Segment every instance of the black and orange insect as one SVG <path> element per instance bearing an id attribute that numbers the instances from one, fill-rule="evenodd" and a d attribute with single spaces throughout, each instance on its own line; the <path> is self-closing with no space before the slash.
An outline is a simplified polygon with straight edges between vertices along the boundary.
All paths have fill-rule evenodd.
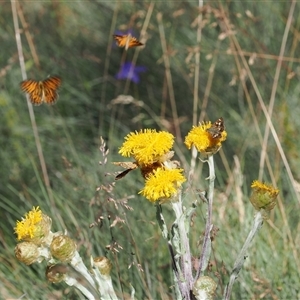
<path id="1" fill-rule="evenodd" d="M 58 97 L 57 89 L 58 89 L 61 84 L 61 78 L 57 76 L 53 76 L 41 81 L 37 81 L 30 79 L 21 82 L 20 86 L 21 86 L 22 91 L 28 93 L 30 100 L 33 105 L 40 105 L 44 102 L 48 104 L 53 104 L 57 101 Z"/>
<path id="2" fill-rule="evenodd" d="M 125 47 L 126 51 L 129 48 L 145 45 L 142 43 L 136 38 L 132 36 L 130 35 L 132 34 L 127 34 L 129 35 L 113 35 L 113 36 L 116 41 L 118 46 L 121 47 Z"/>
<path id="3" fill-rule="evenodd" d="M 123 171 L 115 177 L 115 180 L 118 180 L 124 177 L 131 171 L 138 168 L 138 166 L 136 162 L 113 162 L 114 165 L 120 166 L 126 169 L 126 170 Z"/>

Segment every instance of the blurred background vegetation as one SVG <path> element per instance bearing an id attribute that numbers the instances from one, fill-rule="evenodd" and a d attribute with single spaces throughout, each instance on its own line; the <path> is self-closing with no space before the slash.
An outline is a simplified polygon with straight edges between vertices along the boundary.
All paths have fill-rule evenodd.
<path id="1" fill-rule="evenodd" d="M 219 284 L 215 299 L 220 299 L 238 251 L 246 238 L 255 212 L 248 200 L 251 182 L 258 178 L 271 183 L 281 190 L 278 205 L 258 236 L 233 291 L 233 299 L 300 299 L 299 220 L 299 140 L 300 44 L 300 5 L 294 1 L 204 1 L 202 8 L 197 1 L 52 1 L 20 1 L 17 11 L 22 47 L 28 79 L 42 80 L 51 75 L 59 75 L 63 81 L 58 102 L 53 106 L 42 105 L 33 108 L 49 180 L 48 187 L 42 170 L 26 99 L 19 86 L 22 78 L 16 42 L 11 3 L 3 0 L 0 7 L 0 120 L 1 164 L 0 171 L 1 235 L 0 294 L 3 299 L 17 298 L 24 294 L 26 299 L 68 299 L 81 297 L 73 289 L 66 286 L 46 283 L 44 264 L 35 264 L 29 267 L 23 265 L 14 258 L 15 237 L 14 232 L 15 221 L 34 206 L 40 206 L 44 213 L 52 217 L 54 231 L 67 229 L 71 237 L 77 241 L 79 252 L 88 264 L 90 256 L 107 255 L 114 263 L 113 273 L 114 285 L 121 298 L 125 299 L 130 292 L 130 282 L 135 287 L 137 299 L 173 299 L 171 268 L 166 244 L 162 238 L 155 219 L 155 207 L 137 194 L 144 184 L 140 175 L 134 171 L 118 182 L 110 194 L 102 187 L 114 182 L 115 171 L 121 171 L 111 161 L 125 161 L 118 154 L 118 150 L 128 132 L 148 128 L 169 131 L 176 136 L 175 154 L 188 174 L 191 155 L 182 142 L 189 129 L 199 121 L 224 118 L 228 137 L 220 153 L 216 155 L 216 190 L 214 204 L 214 225 L 219 229 L 214 241 L 210 267 L 207 273 Z M 198 208 L 191 234 L 191 247 L 196 258 L 199 253 L 205 220 L 205 205 Z M 146 45 L 126 51 L 116 46 L 111 35 L 129 30 Z M 115 79 L 124 62 L 130 62 L 138 66 L 143 66 L 145 71 L 137 74 L 138 82 Z M 198 161 L 194 181 L 194 189 L 206 189 L 207 166 Z M 275 130 L 264 138 L 267 123 L 264 104 L 269 110 Z M 106 248 L 113 240 L 123 247 L 117 253 L 109 252 Z M 100 148 L 100 135 L 105 141 L 110 153 L 104 157 Z M 104 217 L 102 226 L 88 227 L 100 217 Z M 109 228 L 116 217 L 126 221 Z M 196 196 L 191 192 L 186 197 L 187 205 Z M 163 209 L 172 222 L 172 215 L 167 206 Z"/>

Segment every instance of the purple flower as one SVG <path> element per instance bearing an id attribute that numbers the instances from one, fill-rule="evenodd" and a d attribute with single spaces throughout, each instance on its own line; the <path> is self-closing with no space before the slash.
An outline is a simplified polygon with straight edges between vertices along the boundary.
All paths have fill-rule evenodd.
<path id="1" fill-rule="evenodd" d="M 120 70 L 115 76 L 116 79 L 128 79 L 137 84 L 140 82 L 139 72 L 144 72 L 148 69 L 144 66 L 136 66 L 134 65 L 130 62 L 126 62 L 121 66 Z"/>

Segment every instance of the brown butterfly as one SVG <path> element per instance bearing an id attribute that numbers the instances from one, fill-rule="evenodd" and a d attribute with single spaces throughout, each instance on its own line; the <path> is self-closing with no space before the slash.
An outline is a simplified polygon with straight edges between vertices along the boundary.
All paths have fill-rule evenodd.
<path id="1" fill-rule="evenodd" d="M 225 129 L 224 122 L 223 118 L 221 117 L 214 123 L 213 123 L 211 127 L 206 130 L 208 132 L 211 134 L 212 138 L 217 139 L 221 138 L 222 137 L 222 133 Z"/>
<path id="2" fill-rule="evenodd" d="M 131 36 L 131 34 L 127 34 L 129 35 L 113 35 L 113 36 L 116 41 L 118 46 L 121 47 L 125 47 L 126 51 L 128 48 L 140 46 L 144 45 L 144 44 L 140 42 L 137 38 Z"/>
<path id="3" fill-rule="evenodd" d="M 48 104 L 53 104 L 57 101 L 58 97 L 57 89 L 58 89 L 61 84 L 61 80 L 60 77 L 56 76 L 52 76 L 42 81 L 37 81 L 30 79 L 21 82 L 20 86 L 21 86 L 22 91 L 28 93 L 29 95 L 30 100 L 33 105 L 41 105 L 43 101 L 44 102 Z"/>

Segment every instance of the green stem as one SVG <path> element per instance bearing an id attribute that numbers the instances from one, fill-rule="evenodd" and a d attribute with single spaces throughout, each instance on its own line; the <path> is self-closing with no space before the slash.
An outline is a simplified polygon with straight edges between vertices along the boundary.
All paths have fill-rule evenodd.
<path id="1" fill-rule="evenodd" d="M 199 277 L 203 275 L 203 273 L 207 266 L 210 257 L 211 249 L 211 245 L 210 232 L 212 228 L 212 210 L 213 200 L 214 188 L 215 172 L 213 155 L 209 156 L 209 157 L 207 162 L 209 166 L 209 185 L 208 194 L 207 201 L 208 199 L 207 217 L 205 231 L 201 255 L 200 254 L 199 266 L 194 282 L 196 282 Z"/>
<path id="2" fill-rule="evenodd" d="M 232 269 L 229 282 L 227 285 L 224 292 L 223 299 L 225 300 L 229 300 L 231 295 L 233 285 L 247 257 L 246 253 L 249 247 L 251 242 L 256 234 L 262 226 L 263 224 L 263 216 L 261 211 L 258 211 L 256 215 L 254 221 L 251 231 L 250 231 L 246 240 L 234 264 L 233 271 Z"/>

